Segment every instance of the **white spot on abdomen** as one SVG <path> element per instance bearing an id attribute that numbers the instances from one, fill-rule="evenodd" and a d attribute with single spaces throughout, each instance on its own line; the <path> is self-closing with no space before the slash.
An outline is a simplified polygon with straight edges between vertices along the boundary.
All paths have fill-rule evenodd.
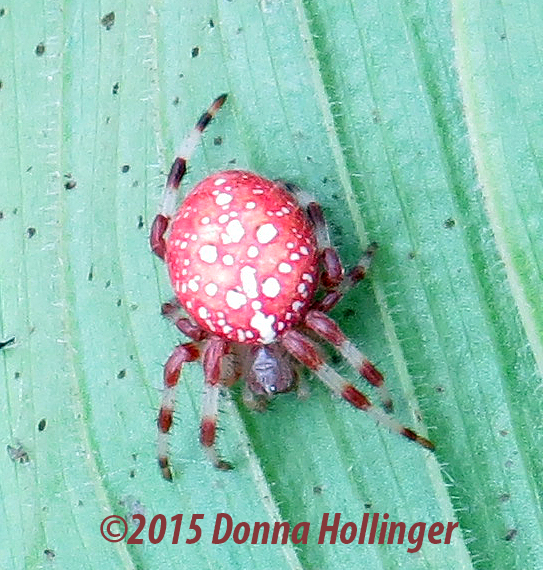
<path id="1" fill-rule="evenodd" d="M 245 295 L 236 291 L 232 290 L 228 290 L 226 294 L 226 303 L 233 309 L 238 309 L 243 306 L 247 303 L 247 299 Z"/>
<path id="2" fill-rule="evenodd" d="M 275 226 L 271 223 L 267 223 L 260 226 L 257 230 L 256 235 L 258 242 L 262 244 L 266 244 L 273 240 L 277 236 L 278 232 Z"/>
<path id="3" fill-rule="evenodd" d="M 258 248 L 256 246 L 252 245 L 248 248 L 247 252 L 247 256 L 250 258 L 255 258 L 258 256 L 259 252 Z"/>
<path id="4" fill-rule="evenodd" d="M 279 281 L 274 277 L 268 277 L 262 284 L 262 290 L 263 294 L 270 298 L 275 298 L 280 293 L 281 287 Z"/>
<path id="5" fill-rule="evenodd" d="M 218 256 L 218 252 L 216 246 L 207 244 L 209 245 L 204 245 L 200 248 L 198 253 L 202 261 L 211 264 L 215 262 Z"/>
<path id="6" fill-rule="evenodd" d="M 233 198 L 232 195 L 224 193 L 219 193 L 221 194 L 218 194 L 215 200 L 216 204 L 220 206 L 223 206 L 231 202 Z"/>
<path id="7" fill-rule="evenodd" d="M 230 237 L 233 243 L 239 243 L 245 234 L 245 231 L 240 221 L 236 219 L 229 221 L 226 227 L 226 232 Z"/>
<path id="8" fill-rule="evenodd" d="M 273 329 L 273 325 L 275 321 L 275 316 L 271 315 L 265 316 L 261 311 L 257 311 L 250 321 L 250 325 L 259 332 L 262 342 L 266 344 L 272 342 L 276 335 L 275 331 Z"/>
<path id="9" fill-rule="evenodd" d="M 249 298 L 254 298 L 258 297 L 256 275 L 256 268 L 249 266 L 243 266 L 240 271 L 240 276 L 243 290 Z"/>
<path id="10" fill-rule="evenodd" d="M 218 291 L 218 287 L 215 283 L 211 282 L 204 287 L 204 289 L 207 295 L 211 297 L 215 296 Z"/>
<path id="11" fill-rule="evenodd" d="M 292 267 L 290 264 L 283 262 L 281 263 L 280 263 L 278 267 L 278 271 L 281 273 L 288 273 L 292 271 Z"/>

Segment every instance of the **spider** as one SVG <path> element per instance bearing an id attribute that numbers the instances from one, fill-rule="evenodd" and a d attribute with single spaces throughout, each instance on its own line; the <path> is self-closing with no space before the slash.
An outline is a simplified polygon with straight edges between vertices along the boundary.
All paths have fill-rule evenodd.
<path id="1" fill-rule="evenodd" d="M 336 251 L 332 246 L 321 207 L 295 185 L 282 181 L 272 181 L 252 172 L 240 170 L 220 171 L 205 178 L 177 205 L 179 187 L 186 171 L 188 161 L 200 141 L 203 131 L 227 99 L 224 93 L 214 101 L 185 139 L 169 173 L 160 210 L 152 225 L 150 241 L 152 251 L 166 262 L 176 299 L 162 306 L 162 312 L 191 340 L 176 347 L 165 364 L 162 402 L 158 417 L 158 461 L 163 477 L 172 480 L 167 441 L 173 419 L 176 387 L 183 364 L 201 359 L 205 375 L 200 440 L 214 466 L 220 469 L 232 469 L 231 464 L 220 458 L 215 447 L 219 392 L 221 386 L 230 386 L 241 377 L 245 377 L 244 400 L 253 408 L 262 409 L 271 397 L 298 388 L 297 366 L 304 365 L 334 392 L 390 429 L 430 450 L 434 448 L 431 442 L 398 422 L 337 373 L 326 361 L 314 339 L 327 341 L 371 384 L 376 387 L 384 409 L 391 412 L 392 404 L 381 374 L 362 352 L 351 342 L 327 314 L 347 292 L 365 277 L 377 245 L 371 245 L 354 268 L 346 274 Z"/>

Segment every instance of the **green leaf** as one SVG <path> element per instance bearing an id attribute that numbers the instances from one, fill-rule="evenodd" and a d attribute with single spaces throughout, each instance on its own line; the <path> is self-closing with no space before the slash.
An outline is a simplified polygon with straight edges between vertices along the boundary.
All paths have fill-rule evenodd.
<path id="1" fill-rule="evenodd" d="M 541 183 L 543 76 L 539 60 L 543 13 L 528 1 L 511 6 L 492 0 L 479 7 L 465 1 L 375 0 L 225 0 L 184 3 L 173 0 L 114 2 L 98 10 L 92 2 L 45 0 L 38 4 L 9 1 L 0 7 L 0 144 L 0 342 L 15 336 L 15 343 L 0 349 L 0 431 L 5 452 L 0 455 L 0 568 L 95 568 L 319 568 L 421 569 L 537 568 L 542 555 L 542 389 Z M 148 233 L 176 147 L 210 101 L 225 90 L 230 96 L 191 162 L 185 189 L 213 170 L 237 167 L 292 181 L 311 192 L 324 205 L 334 243 L 349 268 L 371 240 L 381 245 L 370 276 L 333 311 L 334 319 L 386 375 L 399 421 L 429 436 L 437 447 L 434 455 L 388 431 L 338 399 L 308 374 L 311 397 L 304 401 L 293 395 L 280 396 L 264 415 L 243 408 L 239 386 L 223 399 L 218 449 L 236 468 L 232 473 L 216 472 L 197 443 L 203 374 L 198 364 L 185 366 L 179 386 L 171 450 L 175 483 L 162 480 L 155 460 L 156 417 L 165 360 L 181 337 L 160 315 L 160 303 L 172 297 L 165 268 L 149 251 Z M 406 535 L 403 544 L 330 544 L 330 533 L 319 546 L 319 531 L 325 512 L 360 526 L 365 513 L 407 525 L 426 522 L 424 541 L 416 553 Z M 307 544 L 211 544 L 217 513 L 228 513 L 235 524 L 279 521 L 311 524 Z M 106 516 L 139 514 L 146 515 L 143 544 L 108 543 L 99 532 Z M 427 531 L 434 522 L 459 523 L 449 544 L 431 544 Z M 149 542 L 150 520 L 163 513 L 168 525 L 163 542 Z M 203 514 L 201 540 L 186 545 L 192 514 Z M 183 513 L 179 544 L 172 544 L 174 515 Z M 342 375 L 361 385 L 352 369 L 333 359 Z"/>

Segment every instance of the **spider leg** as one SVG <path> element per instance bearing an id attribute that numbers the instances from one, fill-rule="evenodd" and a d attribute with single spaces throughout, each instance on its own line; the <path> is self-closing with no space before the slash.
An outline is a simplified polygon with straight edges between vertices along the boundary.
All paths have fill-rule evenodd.
<path id="1" fill-rule="evenodd" d="M 323 298 L 314 305 L 314 308 L 324 312 L 329 312 L 343 297 L 348 291 L 356 286 L 359 282 L 365 278 L 378 247 L 377 243 L 373 242 L 369 246 L 358 262 L 343 278 L 337 286 L 327 291 Z"/>
<path id="2" fill-rule="evenodd" d="M 164 387 L 161 406 L 157 420 L 158 432 L 158 462 L 164 478 L 170 481 L 172 480 L 172 474 L 169 462 L 168 451 L 168 435 L 172 425 L 175 402 L 175 390 L 183 364 L 198 359 L 200 352 L 196 344 L 190 342 L 176 347 L 167 361 L 164 368 Z"/>
<path id="3" fill-rule="evenodd" d="M 295 184 L 281 180 L 275 181 L 290 192 L 296 195 L 300 204 L 306 209 L 309 218 L 314 226 L 321 262 L 323 266 L 323 273 L 321 279 L 324 286 L 328 288 L 337 286 L 342 280 L 344 276 L 344 269 L 336 249 L 332 247 L 328 229 L 321 206 L 314 200 L 310 194 L 300 188 Z"/>
<path id="4" fill-rule="evenodd" d="M 281 180 L 275 182 L 297 196 L 300 203 L 306 210 L 308 216 L 314 227 L 323 270 L 321 281 L 325 288 L 329 289 L 321 300 L 316 302 L 312 308 L 325 312 L 330 311 L 342 298 L 346 293 L 360 282 L 366 275 L 378 246 L 376 242 L 372 242 L 354 267 L 346 275 L 342 263 L 336 250 L 331 244 L 328 228 L 321 205 L 313 199 L 310 194 L 301 189 L 295 184 Z"/>
<path id="5" fill-rule="evenodd" d="M 187 169 L 187 163 L 197 146 L 206 127 L 224 103 L 227 96 L 224 94 L 215 99 L 207 111 L 203 113 L 195 126 L 184 140 L 172 165 L 166 183 L 159 212 L 153 222 L 150 235 L 150 243 L 152 251 L 163 260 L 166 252 L 164 236 L 168 228 L 171 219 L 176 211 L 177 205 L 178 189 Z"/>
<path id="6" fill-rule="evenodd" d="M 237 382 L 242 375 L 242 356 L 233 343 L 228 343 L 224 354 L 221 360 L 221 384 L 226 387 L 231 387 Z"/>
<path id="7" fill-rule="evenodd" d="M 175 299 L 169 302 L 163 303 L 161 309 L 163 317 L 164 316 L 173 322 L 176 327 L 185 335 L 195 341 L 201 341 L 208 336 L 207 332 L 189 318 L 186 315 L 181 305 Z"/>
<path id="8" fill-rule="evenodd" d="M 224 470 L 232 469 L 232 465 L 221 459 L 218 455 L 215 447 L 219 392 L 221 383 L 221 379 L 223 372 L 222 361 L 227 349 L 227 342 L 217 337 L 214 337 L 208 340 L 203 354 L 203 365 L 205 377 L 205 384 L 203 398 L 201 427 L 200 430 L 200 440 L 205 449 L 210 460 L 216 468 Z"/>
<path id="9" fill-rule="evenodd" d="M 384 377 L 375 367 L 371 362 L 346 336 L 341 330 L 335 321 L 320 311 L 314 310 L 310 310 L 305 317 L 305 325 L 316 333 L 322 338 L 334 345 L 337 349 L 353 368 L 359 372 L 367 381 L 378 389 L 381 402 L 385 409 L 390 412 L 393 406 L 390 394 L 384 383 Z"/>
<path id="10" fill-rule="evenodd" d="M 335 287 L 341 283 L 344 277 L 344 269 L 336 249 L 332 247 L 329 235 L 328 227 L 325 220 L 322 208 L 316 201 L 309 201 L 306 205 L 308 215 L 314 226 L 317 239 L 317 244 L 320 251 L 320 255 L 323 271 L 321 278 L 322 284 L 327 288 Z"/>
<path id="11" fill-rule="evenodd" d="M 411 440 L 428 449 L 433 450 L 434 446 L 429 440 L 419 435 L 412 430 L 402 425 L 381 409 L 372 405 L 368 398 L 340 376 L 336 371 L 327 364 L 315 345 L 311 340 L 298 331 L 291 329 L 284 334 L 281 339 L 282 344 L 291 354 L 314 372 L 324 384 L 328 386 L 333 392 L 342 397 L 355 407 L 366 412 L 378 422 L 383 424 L 391 430 Z"/>

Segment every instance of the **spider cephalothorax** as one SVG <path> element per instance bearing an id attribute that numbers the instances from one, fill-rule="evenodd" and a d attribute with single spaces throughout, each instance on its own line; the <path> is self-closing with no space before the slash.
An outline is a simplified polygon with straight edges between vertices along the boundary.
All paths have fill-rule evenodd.
<path id="1" fill-rule="evenodd" d="M 287 356 L 281 352 L 280 347 L 276 344 L 258 347 L 254 353 L 254 357 L 249 374 L 247 376 L 246 381 L 249 389 L 256 395 L 269 396 L 290 391 L 296 387 L 297 379 L 295 371 Z"/>
<path id="2" fill-rule="evenodd" d="M 163 312 L 192 340 L 175 348 L 165 366 L 163 400 L 158 419 L 159 437 L 159 463 L 166 480 L 172 478 L 167 451 L 166 436 L 172 424 L 175 390 L 183 363 L 202 358 L 205 377 L 201 430 L 201 441 L 213 463 L 219 468 L 228 469 L 231 465 L 220 459 L 215 449 L 216 420 L 220 385 L 229 386 L 241 376 L 245 378 L 248 403 L 261 402 L 298 386 L 294 362 L 307 366 L 333 391 L 393 430 L 429 449 L 434 449 L 430 441 L 398 423 L 381 409 L 373 406 L 367 398 L 329 366 L 318 347 L 308 334 L 331 343 L 369 382 L 378 388 L 383 406 L 390 411 L 391 402 L 381 374 L 347 338 L 328 314 L 347 290 L 364 278 L 376 248 L 373 243 L 356 266 L 346 276 L 335 249 L 331 245 L 321 208 L 290 183 L 269 180 L 252 172 L 235 170 L 217 172 L 202 180 L 177 207 L 177 192 L 190 157 L 207 125 L 226 100 L 225 94 L 215 100 L 185 140 L 168 176 L 161 210 L 154 221 L 151 233 L 151 249 L 167 263 L 176 301 L 163 305 Z M 317 301 L 318 287 L 325 290 Z"/>

